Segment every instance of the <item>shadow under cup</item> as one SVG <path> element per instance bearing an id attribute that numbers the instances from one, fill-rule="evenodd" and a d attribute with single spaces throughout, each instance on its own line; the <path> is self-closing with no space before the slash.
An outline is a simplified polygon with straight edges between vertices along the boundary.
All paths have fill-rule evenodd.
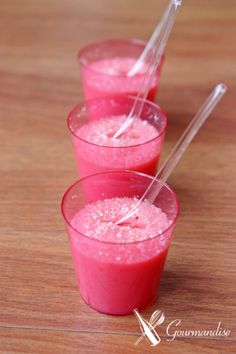
<path id="1" fill-rule="evenodd" d="M 138 104 L 143 106 L 140 119 L 146 121 L 155 128 L 157 132 L 155 137 L 149 141 L 145 141 L 136 145 L 119 147 L 97 145 L 81 138 L 79 134 L 79 129 L 86 124 L 103 118 L 114 117 L 119 117 L 124 115 L 128 116 L 136 98 L 128 96 L 108 96 L 97 98 L 80 103 L 70 112 L 67 121 L 73 142 L 78 171 L 81 178 L 92 174 L 110 170 L 122 170 L 127 169 L 144 173 L 155 175 L 165 134 L 167 127 L 167 115 L 158 105 L 146 100 L 139 100 Z"/>
<path id="2" fill-rule="evenodd" d="M 94 239 L 82 234 L 70 224 L 72 219 L 86 204 L 100 200 L 118 197 L 132 197 L 140 198 L 152 180 L 151 176 L 129 171 L 111 171 L 86 177 L 78 181 L 65 192 L 62 202 L 62 211 L 67 227 L 73 260 L 81 295 L 85 302 L 94 309 L 103 313 L 115 315 L 124 315 L 131 314 L 135 308 L 142 309 L 153 302 L 157 297 L 162 272 L 175 225 L 179 212 L 179 203 L 176 195 L 168 185 L 164 184 L 154 204 L 164 212 L 170 221 L 168 228 L 161 233 L 154 237 L 140 241 L 123 243 L 119 240 L 115 242 L 107 242 Z M 156 181 L 156 186 L 161 182 Z"/>
<path id="3" fill-rule="evenodd" d="M 132 40 L 124 40 L 118 39 L 116 40 L 107 40 L 94 43 L 87 46 L 81 49 L 78 54 L 82 82 L 84 94 L 86 99 L 90 99 L 95 97 L 120 94 L 125 95 L 137 96 L 138 90 L 144 78 L 145 73 L 138 73 L 131 77 L 121 73 L 111 74 L 109 70 L 111 65 L 108 61 L 115 58 L 122 59 L 134 59 L 134 63 L 139 58 L 145 47 L 146 43 L 140 40 L 130 39 Z M 147 99 L 153 101 L 157 92 L 159 84 L 161 68 L 163 63 L 163 56 L 161 62 L 157 69 L 152 81 L 148 94 Z M 108 71 L 105 72 L 98 68 L 94 69 L 92 64 L 106 60 Z"/>

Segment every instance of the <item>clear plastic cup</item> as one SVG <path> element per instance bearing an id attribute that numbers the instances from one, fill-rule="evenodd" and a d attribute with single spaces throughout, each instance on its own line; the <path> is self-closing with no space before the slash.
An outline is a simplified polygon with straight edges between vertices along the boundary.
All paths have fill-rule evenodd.
<path id="1" fill-rule="evenodd" d="M 149 101 L 144 101 L 144 104 L 140 119 L 144 120 L 156 128 L 157 134 L 155 138 L 136 145 L 120 147 L 103 146 L 95 144 L 80 138 L 78 130 L 84 125 L 93 121 L 106 117 L 128 115 L 134 103 L 135 97 L 117 96 L 107 96 L 105 97 L 100 97 L 80 103 L 70 112 L 67 121 L 69 130 L 70 130 L 73 143 L 78 170 L 80 177 L 84 177 L 88 175 L 109 170 L 122 170 L 127 169 L 149 174 L 155 175 L 167 126 L 167 115 L 159 106 Z"/>
<path id="2" fill-rule="evenodd" d="M 131 68 L 133 64 L 130 66 L 131 62 L 127 63 L 127 58 L 134 63 L 138 58 L 144 49 L 146 44 L 145 42 L 133 39 L 134 40 L 109 40 L 97 42 L 89 45 L 81 49 L 78 54 L 82 82 L 85 98 L 88 99 L 101 96 L 121 94 L 126 95 L 137 96 L 138 90 L 141 84 L 145 74 L 145 69 L 141 72 L 129 78 L 126 74 L 128 70 L 125 70 L 126 65 Z M 147 98 L 148 99 L 153 101 L 158 89 L 163 58 L 157 70 L 152 82 Z M 123 71 L 118 71 L 114 72 L 111 68 L 118 63 L 122 61 Z"/>
<path id="3" fill-rule="evenodd" d="M 103 313 L 115 315 L 124 315 L 131 314 L 135 308 L 142 309 L 152 303 L 157 299 L 159 286 L 166 258 L 179 212 L 179 204 L 177 196 L 166 183 L 153 204 L 159 207 L 165 213 L 170 221 L 168 228 L 158 234 L 154 237 L 140 241 L 123 243 L 118 239 L 114 242 L 107 242 L 91 238 L 87 235 L 82 234 L 70 224 L 73 218 L 86 204 L 99 200 L 117 197 L 133 197 L 140 198 L 154 177 L 130 171 L 112 171 L 98 174 L 81 179 L 71 186 L 65 193 L 62 200 L 62 212 L 67 227 L 73 260 L 81 296 L 86 303 L 94 309 Z M 96 190 L 96 196 L 91 192 Z"/>

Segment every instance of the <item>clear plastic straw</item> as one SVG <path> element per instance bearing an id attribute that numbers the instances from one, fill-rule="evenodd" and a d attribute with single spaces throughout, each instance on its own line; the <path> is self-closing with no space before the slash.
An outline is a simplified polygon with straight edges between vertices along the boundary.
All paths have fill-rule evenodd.
<path id="1" fill-rule="evenodd" d="M 172 0 L 168 10 L 163 21 L 162 27 L 160 31 L 160 34 L 157 39 L 155 46 L 151 52 L 152 55 L 150 55 L 146 73 L 138 91 L 137 98 L 128 116 L 124 122 L 115 134 L 114 133 L 113 139 L 118 138 L 130 125 L 134 119 L 139 118 L 141 113 L 143 109 L 144 101 L 146 98 L 155 73 L 159 64 L 167 43 L 169 37 L 177 15 L 178 9 L 181 5 L 181 1 Z"/>
<path id="2" fill-rule="evenodd" d="M 138 201 L 136 205 L 122 218 L 114 224 L 120 225 L 135 214 L 138 210 L 140 203 L 144 200 L 146 200 L 152 204 L 156 199 L 163 185 L 170 175 L 193 139 L 201 127 L 227 90 L 227 86 L 222 83 L 216 86 L 201 107 L 181 137 L 156 175 L 143 195 Z M 156 181 L 157 179 L 160 183 L 156 186 Z"/>

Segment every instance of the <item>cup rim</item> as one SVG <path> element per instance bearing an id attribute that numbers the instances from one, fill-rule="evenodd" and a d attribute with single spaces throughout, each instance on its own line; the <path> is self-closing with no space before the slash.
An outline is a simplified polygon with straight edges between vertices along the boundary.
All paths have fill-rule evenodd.
<path id="1" fill-rule="evenodd" d="M 101 96 L 93 98 L 88 100 L 84 100 L 79 103 L 73 107 L 73 108 L 69 113 L 67 117 L 67 126 L 72 135 L 79 140 L 88 144 L 101 148 L 120 149 L 132 148 L 147 144 L 152 142 L 164 135 L 167 129 L 168 123 L 168 116 L 165 110 L 161 107 L 155 103 L 149 100 L 145 99 L 137 98 L 138 97 L 127 95 L 129 96 L 123 95 L 110 95 L 108 96 Z M 117 99 L 120 98 L 124 98 L 128 99 L 137 100 L 136 99 L 140 101 L 148 104 L 153 107 L 158 109 L 158 110 L 162 115 L 162 116 L 165 121 L 164 126 L 160 132 L 153 138 L 150 140 L 146 141 L 142 143 L 132 145 L 120 146 L 112 146 L 95 144 L 95 143 L 89 141 L 82 138 L 78 135 L 76 133 L 72 128 L 70 123 L 73 118 L 74 113 L 76 112 L 79 107 L 81 107 L 87 103 L 92 103 L 98 101 L 96 100 L 113 99 Z"/>
<path id="2" fill-rule="evenodd" d="M 132 38 L 131 39 L 119 38 L 117 39 L 108 39 L 97 41 L 95 41 L 85 46 L 80 49 L 79 50 L 77 54 L 77 60 L 78 60 L 81 67 L 85 68 L 91 72 L 101 75 L 105 75 L 110 76 L 117 78 L 126 78 L 130 79 L 126 74 L 122 74 L 122 73 L 113 75 L 115 74 L 104 73 L 97 70 L 93 69 L 86 63 L 82 60 L 83 54 L 94 47 L 102 44 L 106 44 L 119 42 L 123 42 L 127 44 L 142 45 L 144 49 L 146 43 L 144 40 Z M 161 57 L 161 59 L 158 67 L 157 70 L 162 66 L 164 58 L 164 53 Z M 140 77 L 144 75 L 144 73 L 137 73 L 132 77 L 135 78 Z"/>
<path id="3" fill-rule="evenodd" d="M 162 233 L 155 236 L 151 238 L 129 242 L 121 243 L 123 242 L 114 242 L 101 240 L 89 237 L 88 235 L 82 233 L 72 226 L 70 222 L 66 217 L 65 213 L 64 208 L 65 201 L 70 191 L 78 184 L 86 179 L 93 178 L 100 175 L 109 174 L 130 173 L 147 178 L 153 180 L 155 177 L 139 172 L 128 170 L 111 170 L 109 171 L 101 172 L 84 177 L 76 181 L 69 187 L 67 189 L 64 193 L 61 202 L 61 212 L 64 219 L 67 225 L 74 230 L 76 234 L 84 237 L 94 242 L 97 242 L 105 244 L 120 245 L 124 245 L 128 244 L 128 245 L 146 242 L 156 239 L 158 237 L 160 237 L 169 231 L 176 223 L 179 216 L 180 210 L 180 204 L 179 199 L 176 193 L 167 183 L 163 183 L 163 185 L 172 195 L 176 203 L 176 207 L 177 211 L 175 216 L 171 223 Z"/>

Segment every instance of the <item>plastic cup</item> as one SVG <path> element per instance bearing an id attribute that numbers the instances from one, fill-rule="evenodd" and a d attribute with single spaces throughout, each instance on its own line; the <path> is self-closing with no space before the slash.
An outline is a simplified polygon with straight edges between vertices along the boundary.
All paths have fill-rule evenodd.
<path id="1" fill-rule="evenodd" d="M 119 147 L 103 146 L 94 144 L 79 137 L 78 129 L 87 123 L 106 117 L 114 116 L 128 115 L 135 99 L 134 97 L 118 96 L 107 96 L 97 98 L 80 103 L 70 112 L 67 120 L 73 143 L 78 170 L 80 177 L 84 177 L 88 175 L 109 170 L 122 170 L 127 169 L 146 173 L 151 175 L 155 175 L 167 126 L 167 115 L 159 106 L 149 101 L 145 101 L 142 113 L 140 119 L 145 120 L 157 129 L 157 134 L 155 138 L 137 145 Z"/>
<path id="2" fill-rule="evenodd" d="M 126 95 L 136 96 L 145 74 L 145 72 L 139 73 L 129 78 L 125 73 L 118 73 L 116 74 L 108 72 L 104 73 L 99 67 L 93 68 L 94 63 L 103 61 L 104 60 L 108 60 L 107 65 L 108 69 L 111 65 L 110 60 L 117 58 L 125 58 L 134 59 L 134 63 L 138 59 L 145 47 L 146 43 L 142 41 L 133 39 L 134 40 L 109 40 L 97 42 L 89 45 L 81 49 L 78 54 L 82 82 L 85 98 L 88 99 L 101 96 L 121 94 Z M 158 67 L 148 94 L 147 99 L 154 100 L 159 84 L 161 68 L 163 61 L 163 57 L 161 63 Z"/>
<path id="3" fill-rule="evenodd" d="M 86 196 L 86 189 L 91 188 L 97 189 L 96 200 L 118 197 L 135 197 L 140 198 L 152 180 L 151 176 L 130 171 L 112 171 L 98 174 L 81 179 L 71 186 L 65 193 L 62 200 L 62 211 L 67 227 L 73 260 L 81 296 L 88 305 L 99 312 L 115 315 L 124 315 L 131 314 L 135 308 L 142 309 L 154 302 L 157 298 L 159 286 L 169 246 L 171 241 L 174 228 L 179 212 L 179 203 L 176 195 L 166 183 L 154 203 L 165 212 L 171 222 L 168 228 L 161 233 L 154 237 L 141 241 L 121 243 L 118 239 L 115 243 L 101 241 L 82 234 L 71 225 L 71 220 L 89 201 Z M 113 186 L 111 189 L 108 185 Z"/>

